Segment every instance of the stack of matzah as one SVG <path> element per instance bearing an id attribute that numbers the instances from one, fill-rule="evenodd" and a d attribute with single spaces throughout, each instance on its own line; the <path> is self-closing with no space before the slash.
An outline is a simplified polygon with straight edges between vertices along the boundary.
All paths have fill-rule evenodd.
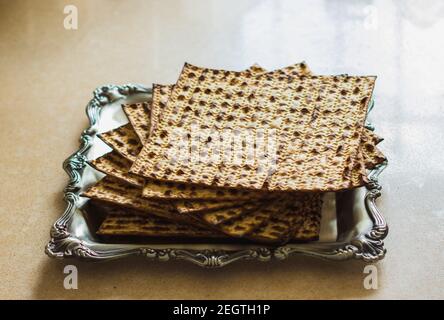
<path id="1" fill-rule="evenodd" d="M 114 150 L 89 164 L 107 175 L 82 194 L 104 208 L 108 214 L 98 231 L 100 235 L 184 238 L 242 238 L 255 242 L 277 243 L 317 240 L 319 235 L 323 192 L 344 190 L 362 186 L 366 183 L 367 171 L 384 161 L 385 157 L 375 146 L 382 140 L 364 126 L 368 106 L 371 100 L 375 79 L 371 76 L 313 76 L 305 63 L 299 63 L 270 73 L 256 65 L 242 72 L 208 69 L 185 64 L 176 85 L 154 85 L 152 101 L 122 106 L 130 123 L 98 136 Z"/>

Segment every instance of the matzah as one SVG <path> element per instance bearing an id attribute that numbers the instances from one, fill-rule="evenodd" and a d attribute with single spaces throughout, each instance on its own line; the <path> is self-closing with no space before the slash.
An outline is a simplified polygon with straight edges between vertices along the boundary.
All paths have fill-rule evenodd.
<path id="1" fill-rule="evenodd" d="M 153 89 L 153 98 L 152 109 L 153 121 L 151 127 L 153 131 L 156 128 L 160 118 L 158 114 L 165 112 L 166 105 L 174 87 L 175 86 L 165 86 L 155 85 Z M 309 75 L 310 71 L 305 63 L 303 62 L 286 67 L 266 74 L 284 75 L 289 74 Z M 230 166 L 224 170 L 226 171 L 223 176 L 214 178 L 217 179 L 226 180 L 232 176 L 234 171 L 238 170 L 238 166 Z M 234 72 L 237 74 L 243 74 L 250 75 L 264 72 L 264 68 L 257 69 L 254 65 L 249 70 L 242 72 Z M 200 113 L 198 108 L 194 110 L 194 116 L 199 117 Z M 215 70 L 216 72 L 225 74 L 230 72 L 219 70 Z M 261 176 L 265 177 L 266 171 L 263 171 Z M 202 106 L 202 101 L 199 101 L 199 106 Z M 240 178 L 245 180 L 246 177 L 242 176 Z M 222 163 L 220 167 L 225 167 Z M 205 173 L 202 177 L 206 178 Z M 259 184 L 264 181 L 258 181 Z M 187 181 L 191 183 L 195 181 Z M 218 185 L 224 187 L 226 185 Z M 196 90 L 196 93 L 201 92 Z M 203 92 L 207 94 L 207 91 Z M 194 95 L 191 98 L 192 101 Z M 173 178 L 168 180 L 174 180 Z M 198 88 L 194 89 L 198 90 Z"/>
<path id="2" fill-rule="evenodd" d="M 154 98 L 153 107 L 153 114 L 156 114 L 155 119 L 157 119 L 160 112 L 156 112 L 156 110 L 163 109 L 165 108 L 169 96 L 174 86 L 154 86 L 154 97 L 157 94 L 158 99 Z M 297 74 L 304 73 L 308 74 L 309 72 L 308 68 L 303 64 L 297 64 L 297 65 L 288 67 L 280 70 L 278 70 L 284 73 L 288 73 Z M 149 189 L 152 187 L 157 187 L 152 185 L 152 183 L 148 183 L 148 186 L 145 190 L 143 194 L 146 197 L 154 197 L 163 196 L 158 193 L 164 190 L 161 188 L 154 188 L 155 190 Z M 370 158 L 365 156 L 365 148 L 363 151 L 366 164 L 369 169 L 375 164 Z M 353 180 L 355 184 L 359 184 L 361 179 L 362 172 L 358 172 L 357 175 L 358 177 Z M 171 189 L 165 190 L 166 193 L 174 195 L 174 188 L 169 188 Z M 204 195 L 202 192 L 202 198 L 209 198 L 213 195 L 209 194 Z M 213 189 L 207 188 L 211 191 L 211 189 L 215 191 L 219 189 Z M 198 187 L 203 191 L 205 188 Z M 186 194 L 185 197 L 190 197 Z M 159 185 L 156 180 L 157 185 L 158 187 Z M 184 197 L 182 194 L 181 197 Z"/>
<path id="3" fill-rule="evenodd" d="M 300 228 L 299 224 L 303 222 L 309 213 L 316 217 L 316 221 L 320 224 L 321 209 L 322 203 L 321 194 L 300 193 L 302 194 L 288 194 L 281 196 L 269 201 L 253 211 L 218 224 L 215 227 L 228 235 L 235 237 L 244 237 L 258 242 L 281 243 L 289 241 L 293 236 L 295 230 Z M 301 237 L 294 240 L 302 240 Z M 310 222 L 314 221 L 311 217 Z M 311 223 L 306 226 L 312 226 Z"/>
<path id="4" fill-rule="evenodd" d="M 331 76 L 310 76 L 310 71 L 304 63 L 267 73 L 257 65 L 244 72 L 213 70 L 186 65 L 177 84 L 173 86 L 155 86 L 152 106 L 148 103 L 122 106 L 131 123 L 103 135 L 102 139 L 116 150 L 90 163 L 108 176 L 107 188 L 90 188 L 85 194 L 97 199 L 139 210 L 123 209 L 117 214 L 109 216 L 108 229 L 116 235 L 128 232 L 135 234 L 145 227 L 145 236 L 154 236 L 155 232 L 171 237 L 176 229 L 156 228 L 154 213 L 167 220 L 167 224 L 179 226 L 180 232 L 185 232 L 184 225 L 191 223 L 194 229 L 202 229 L 201 238 L 207 232 L 221 236 L 221 232 L 228 236 L 273 244 L 281 244 L 293 239 L 297 241 L 317 240 L 319 234 L 321 205 L 321 193 L 298 193 L 278 191 L 309 191 L 342 190 L 362 185 L 366 178 L 366 169 L 371 169 L 386 159 L 375 146 L 381 139 L 363 127 L 368 102 L 371 96 L 375 79 L 371 77 Z M 204 129 L 211 129 L 221 135 L 226 127 L 239 131 L 238 139 L 251 133 L 257 139 L 260 133 L 264 141 L 278 137 L 275 145 L 278 163 L 276 167 L 269 163 L 270 151 L 252 161 L 248 153 L 240 153 L 241 163 L 190 163 L 172 162 L 165 150 L 169 148 L 173 130 L 183 128 L 189 129 L 196 124 L 199 132 L 207 143 L 195 146 L 197 154 L 214 155 L 215 150 L 207 147 L 212 143 Z M 184 75 L 193 75 L 194 82 L 187 78 L 181 83 Z M 152 208 L 150 202 L 157 202 L 158 212 Z M 113 183 L 121 184 L 122 191 Z M 153 107 L 157 101 L 161 108 Z M 128 219 L 120 217 L 126 212 Z M 139 215 L 149 217 L 144 221 Z M 231 160 L 238 154 L 230 154 Z M 145 156 L 141 164 L 136 163 Z M 147 200 L 157 198 L 163 201 Z M 146 161 L 155 158 L 155 162 Z"/>
<path id="5" fill-rule="evenodd" d="M 369 130 L 365 130 L 363 136 L 361 143 L 363 158 L 365 165 L 366 169 L 372 169 L 387 160 L 385 156 L 376 146 L 380 141 L 384 140 Z"/>
<path id="6" fill-rule="evenodd" d="M 195 225 L 202 226 L 202 223 L 190 215 L 182 215 L 177 212 L 173 204 L 165 202 L 148 200 L 141 197 L 141 189 L 137 187 L 123 182 L 111 176 L 106 176 L 81 194 L 82 196 L 107 203 L 114 204 L 152 214 L 174 221 L 179 221 L 189 223 Z"/>
<path id="7" fill-rule="evenodd" d="M 145 183 L 145 179 L 133 174 L 128 172 L 132 164 L 132 162 L 121 155 L 115 151 L 113 151 L 89 162 L 94 168 L 106 174 L 113 176 L 122 180 L 132 185 L 142 188 Z"/>
<path id="8" fill-rule="evenodd" d="M 151 107 L 150 134 L 156 128 L 166 107 L 169 98 L 175 85 L 167 85 L 153 84 L 153 99 L 151 105 Z M 260 74 L 268 71 L 257 64 L 255 64 L 243 72 L 250 72 L 253 74 Z M 299 65 L 293 65 L 291 66 L 287 66 L 288 70 L 297 70 Z M 305 69 L 301 66 L 301 70 Z"/>
<path id="9" fill-rule="evenodd" d="M 199 218 L 210 225 L 216 226 L 229 220 L 235 219 L 248 214 L 258 209 L 263 206 L 264 206 L 264 202 L 248 202 L 229 208 L 225 208 L 217 210 L 212 210 L 201 213 L 198 212 Z M 196 214 L 195 212 L 192 214 Z"/>
<path id="10" fill-rule="evenodd" d="M 227 216 L 232 215 L 233 210 L 236 211 L 235 207 L 241 206 L 244 210 L 249 206 L 242 206 L 243 202 L 233 201 L 186 201 L 182 200 L 169 202 L 152 200 L 145 199 L 141 197 L 141 191 L 140 187 L 130 185 L 112 176 L 106 176 L 101 180 L 84 192 L 82 196 L 112 204 L 118 205 L 137 210 L 151 214 L 174 221 L 180 221 L 190 223 L 201 227 L 206 225 L 210 225 L 209 221 L 215 217 Z M 202 218 L 198 214 L 207 214 Z M 214 214 L 208 214 L 213 210 Z M 238 213 L 244 213 L 245 210 Z"/>
<path id="11" fill-rule="evenodd" d="M 153 238 L 162 238 L 166 237 L 171 238 L 208 238 L 227 239 L 230 237 L 215 230 L 202 228 L 182 223 L 177 223 L 151 215 L 142 214 L 138 211 L 119 207 L 110 206 L 104 209 L 107 215 L 97 232 L 99 235 L 112 236 L 137 236 Z M 298 224 L 290 235 L 292 240 L 299 241 L 317 240 L 319 235 L 319 215 L 310 213 L 302 215 L 298 219 Z M 251 237 L 247 238 L 257 242 L 276 243 L 275 237 L 270 238 L 257 236 L 257 238 Z M 259 236 L 266 228 L 256 231 Z"/>
<path id="12" fill-rule="evenodd" d="M 243 189 L 243 195 L 234 195 L 232 191 L 226 197 L 225 195 L 229 189 L 215 188 L 209 188 L 185 184 L 181 184 L 180 188 L 176 188 L 172 182 L 167 182 L 169 188 L 164 188 L 166 183 L 156 180 L 148 180 L 143 192 L 143 196 L 149 198 L 179 198 L 188 199 L 192 198 L 199 199 L 208 199 L 218 197 L 241 199 L 257 196 L 253 193 Z M 160 116 L 159 107 L 164 108 L 173 87 L 174 86 L 155 86 L 154 91 L 158 93 L 152 108 L 147 107 L 147 103 L 140 103 L 122 106 L 124 109 L 136 133 L 143 143 L 145 140 L 141 137 L 146 137 L 150 134 L 148 129 L 152 125 L 147 125 L 152 117 L 150 113 L 152 111 L 156 120 Z M 372 169 L 377 165 L 386 160 L 384 156 L 375 146 L 382 140 L 378 137 L 374 138 L 374 133 L 365 128 L 360 142 L 366 146 L 361 148 L 366 169 Z M 284 73 L 296 75 L 299 74 L 311 74 L 305 63 L 301 63 L 278 70 Z M 264 68 L 253 66 L 250 69 L 258 73 L 265 72 Z"/>
<path id="13" fill-rule="evenodd" d="M 308 212 L 301 216 L 296 217 L 297 221 L 298 220 L 294 229 L 291 234 L 291 240 L 300 241 L 314 241 L 319 240 L 320 229 L 321 225 L 321 214 L 317 211 L 311 211 L 313 212 Z"/>
<path id="14" fill-rule="evenodd" d="M 200 201 L 190 200 L 178 200 L 174 201 L 174 205 L 177 211 L 181 214 L 193 214 L 215 210 L 219 210 L 223 209 L 236 207 L 242 205 L 245 201 L 241 202 L 237 201 L 221 200 L 223 201 L 213 200 Z"/>
<path id="15" fill-rule="evenodd" d="M 156 237 L 173 237 L 196 238 L 222 238 L 227 237 L 222 234 L 214 230 L 201 228 L 191 225 L 183 223 L 179 223 L 172 221 L 160 218 L 156 216 L 147 214 L 142 214 L 138 211 L 125 208 L 115 207 L 110 207 L 105 209 L 108 214 L 102 223 L 97 233 L 101 235 L 118 236 L 131 236 Z"/>
<path id="16" fill-rule="evenodd" d="M 146 179 L 128 172 L 132 162 L 115 151 L 113 151 L 93 160 L 90 161 L 91 166 L 104 173 L 110 175 L 130 184 L 142 188 L 142 198 L 181 200 L 187 199 L 202 200 L 245 200 L 264 196 L 264 192 L 253 192 L 246 190 L 227 189 L 217 188 L 209 188 L 204 186 L 192 185 L 181 183 L 164 182 L 150 179 Z"/>
<path id="17" fill-rule="evenodd" d="M 217 228 L 223 232 L 233 237 L 244 237 L 248 234 L 251 233 L 262 225 L 273 216 L 278 214 L 281 210 L 286 209 L 282 202 L 272 201 L 245 215 L 242 215 L 238 218 L 226 221 L 217 225 Z"/>
<path id="18" fill-rule="evenodd" d="M 116 204 L 139 210 L 150 211 L 154 213 L 158 213 L 163 216 L 175 213 L 174 207 L 169 203 L 149 200 L 141 198 L 141 189 L 137 187 L 123 182 L 112 176 L 106 176 L 100 180 L 80 195 L 90 198 Z"/>
<path id="19" fill-rule="evenodd" d="M 98 137 L 111 147 L 117 152 L 129 160 L 134 162 L 142 147 L 140 141 L 130 123 L 127 124 L 107 132 L 99 134 Z"/>
<path id="20" fill-rule="evenodd" d="M 165 109 L 170 95 L 175 85 L 165 85 L 153 84 L 153 99 L 151 108 L 150 130 L 149 135 L 151 135 L 154 130 L 157 126 L 161 119 L 161 115 L 162 115 Z"/>
<path id="21" fill-rule="evenodd" d="M 234 189 L 216 188 L 184 183 L 179 183 L 150 179 L 146 179 L 144 187 L 143 186 L 142 196 L 146 198 L 157 198 L 180 199 L 211 200 L 209 199 L 228 200 L 243 200 L 263 197 L 265 192 L 257 192 L 239 189 Z"/>
<path id="22" fill-rule="evenodd" d="M 149 136 L 150 124 L 150 118 L 151 120 L 150 110 L 152 101 L 147 101 L 141 103 L 129 104 L 123 105 L 122 108 L 130 122 L 142 145 Z"/>
<path id="23" fill-rule="evenodd" d="M 172 163 L 168 153 L 169 142 L 168 135 L 173 129 L 184 127 L 191 131 L 191 123 L 202 129 L 212 127 L 252 128 L 257 125 L 270 129 L 276 129 L 278 133 L 278 163 L 276 171 L 268 180 L 268 190 L 306 190 L 315 191 L 340 190 L 362 185 L 361 181 L 355 184 L 344 176 L 344 170 L 357 154 L 368 103 L 372 94 L 375 77 L 330 76 L 294 77 L 274 76 L 270 74 L 255 76 L 247 72 L 224 72 L 186 65 L 167 103 L 167 109 L 159 127 L 140 153 L 130 171 L 145 176 L 159 179 L 228 187 L 261 189 L 268 177 L 268 167 L 258 161 L 252 165 L 245 165 L 246 159 L 242 159 L 241 165 L 219 165 L 197 162 L 184 164 L 180 162 Z M 347 112 L 347 118 L 340 115 Z"/>
<path id="24" fill-rule="evenodd" d="M 149 107 L 148 102 L 132 104 L 122 106 L 130 122 L 131 123 L 105 133 L 100 136 L 106 143 L 125 157 L 132 160 L 134 154 L 142 148 L 141 144 L 146 139 L 149 134 L 149 127 L 155 126 L 149 123 L 149 119 L 156 119 L 159 117 L 173 86 L 166 86 L 154 85 L 154 97 L 161 97 L 152 101 L 152 107 Z M 177 199 L 236 199 L 240 200 L 250 198 L 263 196 L 259 193 L 250 192 L 246 190 L 242 191 L 180 184 L 176 186 L 171 183 L 159 183 L 158 181 L 147 179 L 142 196 L 148 198 Z M 94 161 L 101 163 L 99 170 L 122 179 L 127 182 L 137 185 L 141 184 L 142 178 L 136 179 L 136 175 L 128 174 L 128 168 L 124 165 L 119 173 L 116 163 L 118 161 L 123 164 L 124 160 L 119 160 L 114 154 L 112 157 L 104 156 L 105 159 L 100 158 Z M 257 65 L 254 65 L 249 69 L 256 73 L 264 72 L 266 70 Z M 287 70 L 304 70 L 304 67 L 298 64 L 284 68 Z M 131 130 L 131 125 L 139 139 L 139 141 Z M 127 148 L 128 140 L 133 144 Z"/>
<path id="25" fill-rule="evenodd" d="M 258 228 L 246 236 L 251 240 L 274 243 L 284 243 L 290 240 L 305 241 L 318 239 L 320 228 L 322 204 L 322 194 L 319 193 L 307 194 L 300 194 L 295 197 L 288 197 L 282 200 L 281 208 L 278 212 L 274 213 Z"/>
<path id="26" fill-rule="evenodd" d="M 245 200 L 264 196 L 264 192 L 253 192 L 246 190 L 227 189 L 217 188 L 211 188 L 203 186 L 193 185 L 182 183 L 174 183 L 142 178 L 134 174 L 128 172 L 132 162 L 115 151 L 113 151 L 93 160 L 90 161 L 91 166 L 104 173 L 110 175 L 130 184 L 142 188 L 142 197 L 146 198 L 159 199 L 184 200 L 239 200 Z"/>

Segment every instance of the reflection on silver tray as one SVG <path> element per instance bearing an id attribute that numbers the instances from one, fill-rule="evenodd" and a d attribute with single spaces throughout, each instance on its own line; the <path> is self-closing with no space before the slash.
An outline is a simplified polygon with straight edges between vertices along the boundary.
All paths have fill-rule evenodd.
<path id="1" fill-rule="evenodd" d="M 250 244 L 216 243 L 188 243 L 182 240 L 175 243 L 110 243 L 96 236 L 94 227 L 87 223 L 89 218 L 87 211 L 82 210 L 89 199 L 78 197 L 83 190 L 104 176 L 87 165 L 87 161 L 98 157 L 111 150 L 100 139 L 96 138 L 96 134 L 110 130 L 128 122 L 120 107 L 121 104 L 147 101 L 151 95 L 151 89 L 138 85 L 126 85 L 122 86 L 108 85 L 95 90 L 93 99 L 88 103 L 86 110 L 91 126 L 83 132 L 80 139 L 80 148 L 64 162 L 63 166 L 70 179 L 63 195 L 68 207 L 52 227 L 50 233 L 51 238 L 44 251 L 51 257 L 58 258 L 75 257 L 91 261 L 103 261 L 137 255 L 162 261 L 178 259 L 189 261 L 203 267 L 221 267 L 238 260 L 253 260 L 268 261 L 273 258 L 285 259 L 292 254 L 303 254 L 333 260 L 359 259 L 369 262 L 373 262 L 383 258 L 386 252 L 383 241 L 388 233 L 388 227 L 374 201 L 381 195 L 381 187 L 378 182 L 378 176 L 388 163 L 383 163 L 369 173 L 369 183 L 364 187 L 344 192 L 327 194 L 322 213 L 321 232 L 319 241 L 304 243 L 291 243 L 278 247 Z M 368 123 L 367 128 L 373 128 Z"/>

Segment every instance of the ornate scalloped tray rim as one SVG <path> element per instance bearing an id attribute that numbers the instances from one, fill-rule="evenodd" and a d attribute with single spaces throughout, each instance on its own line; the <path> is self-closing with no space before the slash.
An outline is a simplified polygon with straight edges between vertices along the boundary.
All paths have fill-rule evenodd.
<path id="1" fill-rule="evenodd" d="M 378 182 L 378 177 L 388 163 L 382 164 L 369 173 L 369 182 L 366 186 L 367 191 L 364 200 L 367 213 L 372 222 L 372 227 L 365 233 L 361 233 L 348 242 L 293 244 L 277 247 L 262 246 L 236 250 L 208 249 L 203 250 L 171 248 L 153 248 L 147 245 L 140 245 L 98 244 L 81 238 L 69 232 L 69 226 L 76 211 L 80 189 L 81 171 L 86 165 L 87 160 L 85 154 L 91 146 L 93 138 L 97 131 L 101 108 L 105 105 L 129 95 L 141 93 L 150 94 L 152 90 L 141 85 L 130 84 L 121 86 L 113 85 L 102 86 L 94 91 L 93 98 L 86 107 L 86 112 L 90 122 L 90 127 L 83 132 L 80 138 L 80 148 L 63 162 L 63 167 L 70 179 L 68 184 L 64 190 L 64 199 L 67 204 L 66 209 L 53 225 L 50 232 L 50 240 L 45 249 L 47 255 L 54 258 L 70 258 L 74 257 L 89 261 L 106 261 L 136 255 L 159 261 L 178 260 L 185 260 L 200 266 L 211 268 L 224 266 L 239 260 L 249 260 L 268 261 L 274 258 L 282 260 L 293 254 L 301 254 L 331 260 L 341 261 L 354 258 L 369 262 L 374 262 L 383 258 L 386 253 L 383 240 L 388 235 L 388 227 L 377 207 L 375 201 L 381 194 L 381 187 Z M 372 124 L 366 123 L 367 127 L 373 130 Z"/>

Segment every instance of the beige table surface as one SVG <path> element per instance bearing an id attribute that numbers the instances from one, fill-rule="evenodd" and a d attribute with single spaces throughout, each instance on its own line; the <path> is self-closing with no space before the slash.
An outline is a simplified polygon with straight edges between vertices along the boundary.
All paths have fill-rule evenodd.
<path id="1" fill-rule="evenodd" d="M 444 6 L 438 1 L 243 1 L 73 1 L 10 1 L 0 0 L 0 298 L 190 298 L 194 299 L 225 298 L 444 298 L 444 233 L 444 165 L 444 79 Z M 363 286 L 363 264 L 357 261 L 336 263 L 297 257 L 282 262 L 262 263 L 237 263 L 220 270 L 205 270 L 184 262 L 162 264 L 136 259 L 100 264 L 50 260 L 44 253 L 51 225 L 65 208 L 61 193 L 68 179 L 61 167 L 63 160 L 78 147 L 78 135 L 88 125 L 84 110 L 94 88 L 106 83 L 173 83 L 184 62 L 217 68 L 242 69 L 255 62 L 270 69 L 284 66 L 304 59 L 318 73 L 378 74 L 375 111 L 370 115 L 379 133 L 387 139 L 380 146 L 390 159 L 390 165 L 380 178 L 385 192 L 378 202 L 391 228 L 386 244 L 388 251 L 386 258 L 377 264 L 379 279 L 378 290 L 365 290 Z M 79 269 L 79 290 L 65 290 L 63 268 L 67 263 L 74 263 Z M 78 9 L 78 30 L 64 30 L 63 7 L 73 3 Z"/>

